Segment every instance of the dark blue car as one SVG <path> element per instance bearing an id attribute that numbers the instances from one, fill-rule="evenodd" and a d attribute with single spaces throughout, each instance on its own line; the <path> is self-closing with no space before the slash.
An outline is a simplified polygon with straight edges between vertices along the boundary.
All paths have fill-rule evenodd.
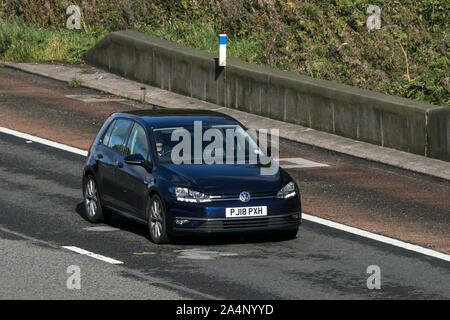
<path id="1" fill-rule="evenodd" d="M 301 221 L 301 208 L 300 195 L 297 185 L 287 172 L 277 167 L 271 174 L 261 173 L 270 165 L 259 160 L 271 153 L 260 149 L 255 141 L 238 121 L 224 114 L 210 111 L 169 109 L 157 109 L 113 114 L 106 120 L 90 148 L 83 175 L 83 190 L 87 218 L 92 222 L 102 222 L 114 212 L 148 225 L 151 239 L 156 243 L 166 243 L 175 235 L 262 232 L 278 232 L 289 238 L 295 238 Z M 181 148 L 182 135 L 186 135 L 185 147 L 192 143 L 191 148 Z M 228 140 L 224 137 L 230 132 L 236 134 Z M 223 133 L 224 140 L 216 138 Z M 210 147 L 212 142 L 216 143 L 214 148 Z"/>

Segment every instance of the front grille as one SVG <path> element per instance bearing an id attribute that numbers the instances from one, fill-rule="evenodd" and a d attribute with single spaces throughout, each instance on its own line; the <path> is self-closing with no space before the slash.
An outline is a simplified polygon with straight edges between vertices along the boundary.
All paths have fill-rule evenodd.
<path id="1" fill-rule="evenodd" d="M 200 225 L 197 229 L 220 230 L 251 228 L 276 227 L 292 226 L 299 223 L 299 220 L 292 215 L 277 217 L 257 218 L 235 219 L 229 219 L 213 220 L 207 221 Z"/>
<path id="2" fill-rule="evenodd" d="M 211 200 L 214 201 L 222 201 L 239 200 L 239 194 L 222 194 L 220 195 L 211 195 Z M 277 196 L 277 192 L 257 192 L 255 193 L 250 193 L 250 199 L 259 199 L 276 198 Z"/>

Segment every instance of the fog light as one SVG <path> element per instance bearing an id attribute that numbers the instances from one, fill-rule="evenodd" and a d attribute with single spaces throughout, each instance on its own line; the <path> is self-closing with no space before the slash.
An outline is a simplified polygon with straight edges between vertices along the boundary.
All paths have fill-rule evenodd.
<path id="1" fill-rule="evenodd" d="M 175 224 L 180 226 L 185 224 L 189 222 L 189 220 L 180 219 L 176 219 L 175 222 Z"/>

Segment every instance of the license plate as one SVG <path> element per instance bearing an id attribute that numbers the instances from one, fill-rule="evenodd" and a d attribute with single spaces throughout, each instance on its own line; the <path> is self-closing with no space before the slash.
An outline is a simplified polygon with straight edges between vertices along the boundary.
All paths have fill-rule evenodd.
<path id="1" fill-rule="evenodd" d="M 228 218 L 239 217 L 260 216 L 267 216 L 267 206 L 256 206 L 254 207 L 244 207 L 226 208 L 226 217 Z"/>

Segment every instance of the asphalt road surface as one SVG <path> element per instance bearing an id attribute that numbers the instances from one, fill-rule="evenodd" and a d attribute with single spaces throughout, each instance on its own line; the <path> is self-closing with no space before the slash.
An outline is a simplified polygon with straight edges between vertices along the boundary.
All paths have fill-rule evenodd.
<path id="1" fill-rule="evenodd" d="M 109 224 L 94 225 L 87 221 L 82 203 L 81 180 L 84 157 L 0 132 L 0 299 L 22 298 L 105 299 L 222 299 L 357 299 L 362 298 L 387 299 L 429 299 L 450 298 L 450 266 L 448 262 L 388 245 L 304 220 L 297 239 L 290 241 L 267 237 L 187 238 L 171 245 L 157 246 L 149 241 L 146 227 L 115 215 Z M 444 252 L 450 253 L 450 186 L 448 182 L 292 142 L 281 140 L 282 162 L 301 187 L 304 212 Z M 87 149 L 102 122 L 111 112 L 148 107 L 134 102 L 116 101 L 101 93 L 81 88 L 70 88 L 67 84 L 0 67 L 0 126 L 26 132 L 81 148 Z M 381 269 L 381 289 L 367 289 L 368 267 L 375 265 Z M 81 285 L 80 290 L 67 288 L 68 266 L 80 267 Z M 122 262 L 116 265 L 68 250 L 64 246 L 71 246 Z"/>
<path id="2" fill-rule="evenodd" d="M 286 241 L 266 237 L 186 239 L 176 244 L 160 246 L 152 244 L 148 239 L 146 227 L 117 216 L 107 225 L 94 225 L 86 221 L 80 189 L 80 178 L 84 158 L 81 156 L 0 133 L 1 164 L 0 171 L 0 247 L 2 259 L 0 265 L 1 298 L 21 297 L 146 298 L 216 298 L 235 299 L 392 298 L 433 299 L 450 297 L 450 270 L 447 262 L 383 244 L 305 221 L 297 239 Z M 67 271 L 69 265 L 78 265 L 81 271 L 81 289 L 74 292 L 66 288 Z M 124 262 L 120 265 L 114 265 L 75 253 L 63 248 L 63 246 L 73 246 Z M 368 290 L 366 268 L 371 265 L 378 265 L 381 271 L 381 289 Z"/>

